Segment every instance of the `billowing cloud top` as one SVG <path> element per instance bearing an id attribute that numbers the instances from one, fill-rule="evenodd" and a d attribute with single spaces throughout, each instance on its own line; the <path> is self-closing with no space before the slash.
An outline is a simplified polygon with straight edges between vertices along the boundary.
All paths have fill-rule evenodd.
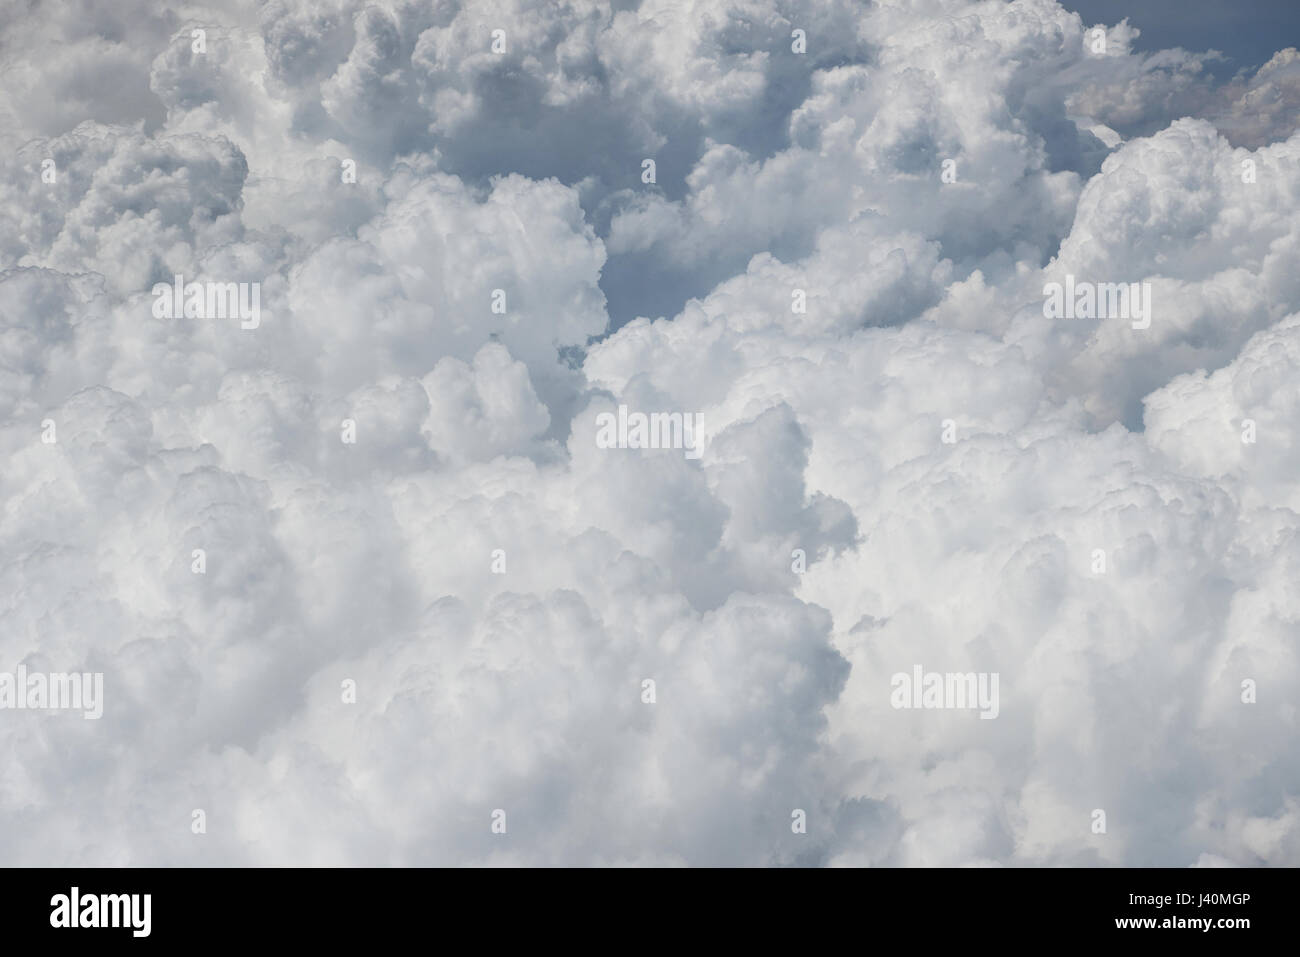
<path id="1" fill-rule="evenodd" d="M 1293 48 L 1221 82 L 1205 70 L 1212 52 L 1135 52 L 1130 24 L 1089 24 L 1051 0 L 421 2 L 336 0 L 69 3 L 8 4 L 0 19 L 0 853 L 1 864 L 867 864 L 1300 865 L 1300 132 L 1300 55 Z M 103 674 L 102 716 L 31 700 L 18 675 Z M 956 702 L 966 674 L 993 699 Z"/>

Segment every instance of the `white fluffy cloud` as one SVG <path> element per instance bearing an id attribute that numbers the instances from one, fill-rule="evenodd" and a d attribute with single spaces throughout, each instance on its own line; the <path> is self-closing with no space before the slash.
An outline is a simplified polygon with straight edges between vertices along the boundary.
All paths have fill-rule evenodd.
<path id="1" fill-rule="evenodd" d="M 1106 46 L 1053 0 L 883 0 L 879 3 L 384 3 L 227 0 L 170 8 L 124 3 L 90 13 L 51 3 L 5 14 L 0 124 L 0 671 L 103 671 L 104 718 L 0 710 L 0 861 L 17 864 L 1298 864 L 1300 495 L 1294 432 L 1300 397 L 1300 134 L 1295 133 L 1295 50 L 1220 86 L 1189 51 L 1135 54 L 1128 24 L 1105 25 Z M 999 715 L 893 708 L 890 677 L 914 668 L 1000 675 Z M 1065 279 L 1151 285 L 1151 323 L 1044 317 L 1044 285 Z M 261 322 L 153 315 L 154 283 L 260 282 Z M 704 450 L 599 448 L 597 423 L 620 409 L 701 417 Z M 641 183 L 642 159 L 656 158 L 658 182 Z"/>

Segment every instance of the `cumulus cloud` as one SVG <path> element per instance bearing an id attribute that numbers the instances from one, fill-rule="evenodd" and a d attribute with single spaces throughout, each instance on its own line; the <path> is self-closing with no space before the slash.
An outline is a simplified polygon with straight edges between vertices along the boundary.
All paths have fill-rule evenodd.
<path id="1" fill-rule="evenodd" d="M 1137 51 L 1131 24 L 1089 24 L 1051 0 L 565 4 L 204 1 L 193 5 L 10 5 L 0 24 L 0 610 L 0 670 L 103 672 L 104 717 L 0 709 L 0 859 L 12 864 L 1293 865 L 1300 862 L 1297 731 L 1300 517 L 1295 430 L 1300 374 L 1300 152 L 1293 48 L 1221 82 L 1206 51 Z M 999 676 L 997 712 L 897 707 L 894 677 L 917 669 Z M 155 287 L 178 277 L 204 285 L 258 284 L 259 316 L 158 314 Z M 1064 282 L 1150 289 L 1146 316 L 1046 313 L 1047 287 Z M 666 447 L 607 447 L 601 423 L 646 414 Z M 699 445 L 672 439 L 687 416 Z"/>

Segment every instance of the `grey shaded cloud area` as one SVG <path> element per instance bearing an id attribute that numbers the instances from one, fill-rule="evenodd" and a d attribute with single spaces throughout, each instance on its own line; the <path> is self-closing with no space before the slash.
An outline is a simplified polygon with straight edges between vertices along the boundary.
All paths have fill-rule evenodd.
<path id="1" fill-rule="evenodd" d="M 1300 55 L 1285 35 L 1259 65 L 1223 76 L 1205 50 L 1140 48 L 1133 23 L 1083 19 L 1051 0 L 681 0 L 536 2 L 3 0 L 0 35 L 0 673 L 103 673 L 103 714 L 0 706 L 0 865 L 1299 865 L 1300 857 Z M 997 709 L 899 706 L 895 678 L 917 670 L 998 676 Z M 608 448 L 619 412 L 699 415 L 693 448 Z M 1144 313 L 1048 317 L 1050 284 L 1146 288 Z M 176 275 L 207 290 L 257 286 L 257 319 L 169 302 Z"/>

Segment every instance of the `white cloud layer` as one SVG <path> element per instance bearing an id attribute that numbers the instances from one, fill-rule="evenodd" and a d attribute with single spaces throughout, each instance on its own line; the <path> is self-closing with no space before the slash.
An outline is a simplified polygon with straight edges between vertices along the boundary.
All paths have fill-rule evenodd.
<path id="1" fill-rule="evenodd" d="M 0 863 L 32 865 L 357 864 L 1300 865 L 1300 214 L 1297 51 L 1217 85 L 1199 52 L 1134 53 L 1132 26 L 1086 24 L 1051 0 L 940 0 L 575 3 L 253 0 L 85 5 L 49 1 L 6 7 L 0 29 L 0 670 L 104 672 L 104 716 L 0 710 Z M 893 708 L 890 676 L 914 668 L 1000 675 L 999 714 Z M 155 318 L 151 289 L 181 274 L 187 282 L 260 283 L 261 318 Z M 598 417 L 619 409 L 702 415 L 705 450 L 598 448 Z M 1044 285 L 1069 281 L 1149 284 L 1151 320 L 1045 318 Z"/>

